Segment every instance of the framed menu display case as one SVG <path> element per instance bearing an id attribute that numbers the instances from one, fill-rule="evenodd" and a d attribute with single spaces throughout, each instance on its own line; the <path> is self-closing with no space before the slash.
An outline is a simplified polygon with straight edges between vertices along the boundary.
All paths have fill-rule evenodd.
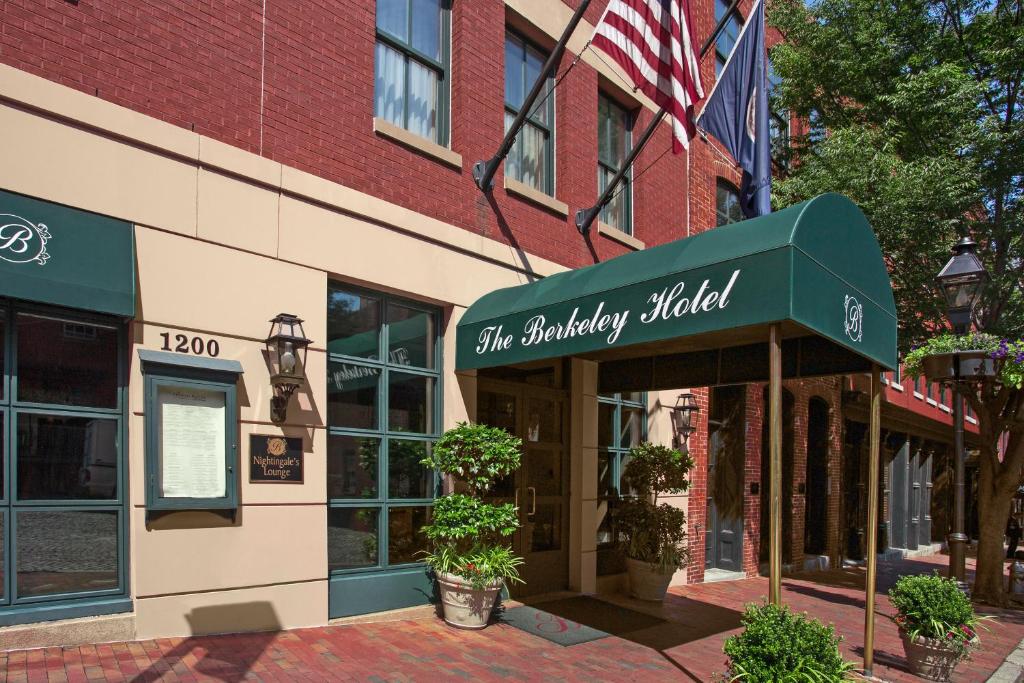
<path id="1" fill-rule="evenodd" d="M 146 510 L 232 510 L 238 507 L 238 452 L 239 431 L 236 385 L 242 367 L 237 361 L 203 358 L 140 349 L 145 389 Z"/>

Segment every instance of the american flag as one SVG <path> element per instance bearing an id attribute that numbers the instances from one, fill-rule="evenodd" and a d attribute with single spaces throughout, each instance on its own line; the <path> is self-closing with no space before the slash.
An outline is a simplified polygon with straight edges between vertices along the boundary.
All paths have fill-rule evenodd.
<path id="1" fill-rule="evenodd" d="M 690 139 L 695 136 L 694 106 L 704 95 L 700 79 L 698 57 L 694 50 L 693 27 L 688 0 L 611 0 L 596 30 L 591 43 L 606 53 L 623 68 L 635 86 L 671 116 L 673 129 L 673 151 L 678 154 L 686 148 Z"/>

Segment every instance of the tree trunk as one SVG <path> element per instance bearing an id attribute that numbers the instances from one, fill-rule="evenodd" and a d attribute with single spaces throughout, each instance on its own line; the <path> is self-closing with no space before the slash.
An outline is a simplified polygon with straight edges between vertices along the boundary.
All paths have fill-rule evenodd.
<path id="1" fill-rule="evenodd" d="M 1004 544 L 1005 530 L 1018 478 L 1007 476 L 1002 464 L 998 463 L 994 453 L 988 453 L 983 451 L 980 459 L 978 489 L 979 540 L 973 598 L 993 605 L 1004 605 L 1007 600 L 1004 567 L 1005 551 Z"/>

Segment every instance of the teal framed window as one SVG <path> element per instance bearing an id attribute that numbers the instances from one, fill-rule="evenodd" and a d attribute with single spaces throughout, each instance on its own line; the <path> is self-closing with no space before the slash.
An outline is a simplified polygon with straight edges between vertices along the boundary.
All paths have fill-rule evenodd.
<path id="1" fill-rule="evenodd" d="M 716 227 L 742 221 L 743 215 L 738 191 L 734 186 L 723 179 L 719 178 L 716 183 Z"/>
<path id="2" fill-rule="evenodd" d="M 146 484 L 146 508 L 151 511 L 194 510 L 236 510 L 238 505 L 239 420 L 237 398 L 237 382 L 242 366 L 236 361 L 202 358 L 140 349 L 144 381 Z"/>
<path id="3" fill-rule="evenodd" d="M 545 74 L 545 85 L 528 116 L 505 161 L 505 175 L 535 189 L 550 195 L 554 195 L 554 107 L 553 78 L 551 74 Z M 505 41 L 505 128 L 506 132 L 518 114 L 528 93 L 541 74 L 541 70 L 547 57 L 545 53 L 517 33 L 507 31 Z"/>
<path id="4" fill-rule="evenodd" d="M 427 548 L 419 529 L 429 521 L 433 502 L 439 491 L 440 479 L 435 472 L 421 465 L 439 434 L 442 414 L 440 311 L 434 307 L 338 283 L 328 284 L 327 469 L 328 527 L 328 564 L 332 576 L 395 569 L 421 564 L 418 552 Z"/>
<path id="5" fill-rule="evenodd" d="M 716 62 L 716 78 L 720 75 L 737 40 L 743 23 L 742 18 L 735 10 L 730 16 L 723 29 L 716 40 L 715 46 Z M 715 16 L 716 24 L 721 21 L 728 11 L 731 3 L 726 0 L 715 0 Z"/>
<path id="6" fill-rule="evenodd" d="M 603 93 L 599 93 L 598 102 L 598 194 L 603 193 L 608 184 L 621 169 L 632 146 L 632 114 Z M 626 175 L 613 199 L 601 211 L 599 220 L 605 224 L 631 235 L 633 230 L 632 215 L 632 199 L 631 170 Z"/>
<path id="7" fill-rule="evenodd" d="M 393 124 L 444 146 L 449 142 L 450 83 L 450 0 L 376 0 L 375 88 L 375 115 Z"/>
<path id="8" fill-rule="evenodd" d="M 46 307 L 3 301 L 0 305 L 0 367 L 4 368 L 0 391 L 0 625 L 130 610 L 127 564 L 127 483 L 125 459 L 126 352 L 127 342 L 123 324 L 115 319 Z"/>
<path id="9" fill-rule="evenodd" d="M 597 556 L 598 576 L 624 572 L 620 555 L 616 549 L 619 536 L 614 513 L 617 501 L 622 497 L 631 494 L 628 482 L 624 480 L 623 473 L 628 461 L 629 450 L 647 439 L 647 395 L 641 391 L 600 395 L 598 399 L 598 431 L 597 494 L 598 498 L 597 531 Z"/>

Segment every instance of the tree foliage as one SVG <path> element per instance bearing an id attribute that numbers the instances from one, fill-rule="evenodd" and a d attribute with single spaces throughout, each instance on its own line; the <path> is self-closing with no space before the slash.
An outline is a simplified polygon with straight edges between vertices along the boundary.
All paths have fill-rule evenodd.
<path id="1" fill-rule="evenodd" d="M 876 232 L 891 273 L 900 325 L 900 342 L 904 351 L 946 330 L 945 305 L 933 282 L 958 237 L 970 234 L 979 244 L 979 254 L 992 278 L 977 313 L 979 329 L 1012 342 L 1024 336 L 1024 118 L 1021 102 L 1024 73 L 1024 0 L 811 0 L 773 0 L 768 21 L 780 30 L 784 40 L 769 53 L 776 72 L 782 79 L 775 102 L 813 124 L 805 134 L 793 136 L 789 169 L 774 184 L 773 202 L 778 208 L 830 191 L 844 193 L 861 207 Z M 1020 389 L 994 378 L 963 392 L 978 416 L 981 446 L 979 506 L 982 527 L 975 594 L 984 599 L 1002 600 L 1002 529 L 1024 465 L 1024 419 Z M 1004 456 L 1000 458 L 997 443 L 1009 432 Z"/>

